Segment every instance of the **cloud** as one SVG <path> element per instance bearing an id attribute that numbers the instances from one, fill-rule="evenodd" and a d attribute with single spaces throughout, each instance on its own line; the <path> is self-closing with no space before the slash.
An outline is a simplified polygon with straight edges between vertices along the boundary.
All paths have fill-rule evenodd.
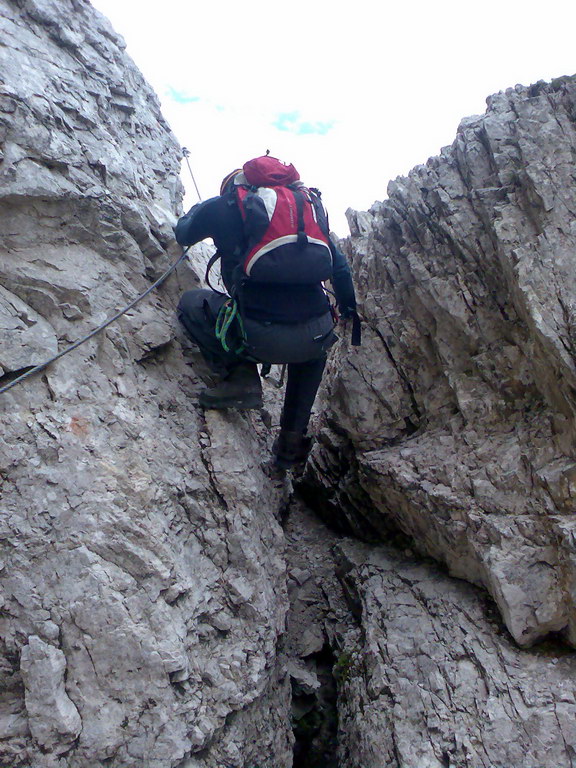
<path id="1" fill-rule="evenodd" d="M 278 114 L 273 124 L 278 130 L 293 133 L 297 135 L 304 135 L 315 134 L 325 136 L 334 126 L 335 120 L 325 121 L 316 121 L 302 120 L 300 111 L 294 111 L 290 112 L 285 112 Z"/>
<path id="2" fill-rule="evenodd" d="M 486 1 L 480 16 L 459 0 L 443 0 L 439 2 L 377 3 L 372 0 L 356 0 L 353 15 L 346 4 L 297 0 L 278 5 L 283 34 L 289 39 L 297 39 L 300 50 L 313 49 L 323 71 L 321 87 L 308 55 L 277 58 L 275 67 L 260 67 L 257 88 L 246 88 L 246 67 L 230 65 L 230 57 L 214 55 L 213 35 L 195 35 L 192 67 L 189 38 L 191 28 L 218 29 L 219 51 L 237 50 L 239 39 L 268 39 L 270 1 L 200 3 L 166 0 L 159 15 L 157 5 L 136 0 L 91 0 L 126 38 L 129 53 L 162 98 L 163 111 L 183 145 L 191 150 L 190 163 L 204 195 L 216 194 L 221 179 L 233 168 L 270 148 L 273 155 L 292 161 L 307 180 L 322 189 L 337 233 L 347 231 L 343 212 L 348 206 L 364 211 L 377 199 L 385 199 L 388 180 L 404 174 L 453 141 L 460 120 L 467 115 L 483 113 L 487 95 L 516 84 L 548 79 L 574 71 L 573 31 L 576 20 L 576 6 L 561 0 L 548 0 L 545 14 L 525 13 L 518 17 L 519 2 Z M 486 39 L 494 36 L 495 17 L 498 18 L 497 40 L 506 40 L 507 57 L 483 57 L 469 53 L 481 51 Z M 184 163 L 185 185 L 191 189 L 190 205 L 195 202 L 195 190 Z M 358 163 L 358 151 L 370 148 L 370 163 Z M 402 77 L 394 76 L 394 63 L 402 62 Z M 327 9 L 330 15 L 330 35 L 325 34 Z M 346 56 L 334 40 L 345 41 Z M 434 40 L 434 56 L 430 56 L 430 39 Z M 405 52 L 409 36 L 411 56 Z"/>

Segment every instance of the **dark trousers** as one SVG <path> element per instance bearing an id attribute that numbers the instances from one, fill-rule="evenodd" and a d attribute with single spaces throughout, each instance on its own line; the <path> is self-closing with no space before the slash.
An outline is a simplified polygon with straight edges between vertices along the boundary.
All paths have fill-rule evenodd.
<path id="1" fill-rule="evenodd" d="M 178 318 L 187 334 L 198 346 L 211 369 L 223 376 L 229 375 L 238 364 L 245 361 L 288 365 L 288 375 L 281 424 L 284 430 L 306 432 L 312 407 L 322 378 L 328 351 L 337 338 L 333 330 L 333 322 L 330 312 L 298 324 L 283 324 L 259 321 L 246 317 L 244 323 L 246 338 L 246 348 L 239 353 L 225 351 L 215 334 L 216 320 L 221 307 L 228 297 L 220 295 L 208 290 L 195 290 L 184 293 L 178 305 Z M 240 339 L 238 332 L 233 328 L 229 344 L 233 348 L 239 345 Z"/>

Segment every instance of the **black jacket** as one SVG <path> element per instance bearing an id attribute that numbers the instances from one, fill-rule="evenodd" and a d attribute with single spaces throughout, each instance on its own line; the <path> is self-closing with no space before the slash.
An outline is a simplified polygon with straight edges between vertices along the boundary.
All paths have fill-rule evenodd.
<path id="1" fill-rule="evenodd" d="M 230 293 L 234 283 L 233 276 L 245 249 L 245 239 L 241 215 L 233 195 L 229 193 L 222 196 L 212 198 L 196 205 L 178 221 L 175 230 L 176 241 L 183 246 L 195 244 L 208 237 L 212 238 L 221 258 L 221 271 L 224 284 Z M 321 315 L 328 311 L 329 303 L 321 284 L 305 285 L 285 285 L 262 283 L 248 280 L 243 289 L 243 302 L 246 315 L 255 319 L 284 323 L 301 322 L 311 317 Z M 356 307 L 355 295 L 349 267 L 345 257 L 332 241 L 330 241 L 333 260 L 333 274 L 332 283 L 340 313 L 345 317 L 352 315 Z"/>

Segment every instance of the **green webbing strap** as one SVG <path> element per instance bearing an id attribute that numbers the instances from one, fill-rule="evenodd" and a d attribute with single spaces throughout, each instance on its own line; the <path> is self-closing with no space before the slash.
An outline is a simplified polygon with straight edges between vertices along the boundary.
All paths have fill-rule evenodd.
<path id="1" fill-rule="evenodd" d="M 238 354 L 244 350 L 245 346 L 245 334 L 244 325 L 235 299 L 229 298 L 222 306 L 218 314 L 216 322 L 215 331 L 216 338 L 219 340 L 223 348 L 227 352 L 231 352 Z M 240 345 L 234 350 L 231 349 L 227 340 L 228 332 L 235 319 L 237 321 L 241 336 Z"/>

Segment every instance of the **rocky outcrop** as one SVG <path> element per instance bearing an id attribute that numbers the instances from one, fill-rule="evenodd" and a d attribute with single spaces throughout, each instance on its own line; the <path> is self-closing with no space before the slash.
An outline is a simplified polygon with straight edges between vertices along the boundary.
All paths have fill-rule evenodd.
<path id="1" fill-rule="evenodd" d="M 272 484 L 261 468 L 270 432 L 260 417 L 201 412 L 193 397 L 203 384 L 198 364 L 191 368 L 174 338 L 174 307 L 181 290 L 198 283 L 194 272 L 186 267 L 109 328 L 37 376 L 1 395 L 0 476 L 2 491 L 0 586 L 0 765 L 71 768 L 103 765 L 141 768 L 253 766 L 263 754 L 286 766 L 292 757 L 287 676 L 277 663 L 276 648 L 287 608 L 282 531 L 275 517 L 285 490 Z M 0 139 L 0 273 L 1 383 L 80 338 L 147 288 L 178 256 L 171 229 L 180 205 L 179 147 L 160 113 L 158 100 L 124 52 L 124 43 L 101 15 L 83 0 L 0 0 Z"/>
<path id="2" fill-rule="evenodd" d="M 177 339 L 173 311 L 181 290 L 196 284 L 207 254 L 201 249 L 157 290 L 102 332 L 42 372 L 1 395 L 0 474 L 0 768 L 443 768 L 572 767 L 576 752 L 574 656 L 556 635 L 573 642 L 572 523 L 574 371 L 572 353 L 572 164 L 575 84 L 569 80 L 498 94 L 483 117 L 464 120 L 454 146 L 392 185 L 389 201 L 351 217 L 354 234 L 348 243 L 366 323 L 364 347 L 352 350 L 343 339 L 333 358 L 316 424 L 319 439 L 300 487 L 330 519 L 330 530 L 291 494 L 290 480 L 273 477 L 266 463 L 279 410 L 275 388 L 265 385 L 265 409 L 252 414 L 201 411 L 196 393 L 210 378 L 198 355 Z M 85 0 L 0 0 L 0 386 L 84 336 L 146 289 L 179 256 L 171 231 L 181 203 L 178 144 L 161 116 L 158 101 L 124 52 L 124 42 Z M 520 649 L 548 635 L 552 638 L 532 650 Z"/>
<path id="3" fill-rule="evenodd" d="M 357 768 L 461 768 L 534 768 L 573 765 L 576 743 L 576 659 L 569 649 L 553 642 L 532 651 L 519 650 L 507 632 L 490 598 L 482 590 L 451 577 L 395 540 L 394 546 L 366 545 L 329 531 L 305 509 L 295 506 L 286 526 L 289 589 L 291 600 L 286 647 L 292 658 L 295 728 L 302 759 L 294 765 Z"/>
<path id="4" fill-rule="evenodd" d="M 308 477 L 318 499 L 318 486 L 324 487 L 324 508 L 345 521 L 348 530 L 385 539 L 393 529 L 411 536 L 415 548 L 447 565 L 451 574 L 485 587 L 495 600 L 513 638 L 524 647 L 557 632 L 573 644 L 576 640 L 574 532 L 576 371 L 574 349 L 576 231 L 573 226 L 576 201 L 573 172 L 576 149 L 576 79 L 564 78 L 552 83 L 512 89 L 489 98 L 487 114 L 462 121 L 453 146 L 389 185 L 389 199 L 365 213 L 350 213 L 352 236 L 348 242 L 365 320 L 365 343 L 359 350 L 342 345 L 335 359 L 324 403 L 324 428 Z"/>

